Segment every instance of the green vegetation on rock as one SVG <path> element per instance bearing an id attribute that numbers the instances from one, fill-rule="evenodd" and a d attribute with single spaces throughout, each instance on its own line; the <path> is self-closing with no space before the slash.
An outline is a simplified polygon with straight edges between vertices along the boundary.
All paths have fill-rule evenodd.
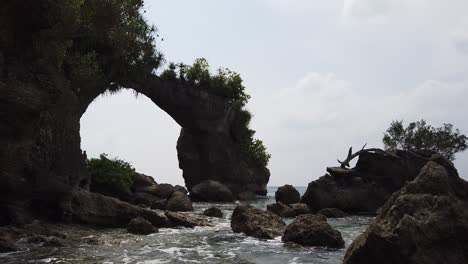
<path id="1" fill-rule="evenodd" d="M 407 127 L 404 128 L 403 121 L 393 121 L 387 130 L 384 136 L 383 141 L 386 150 L 393 151 L 400 149 L 417 152 L 439 154 L 453 161 L 457 152 L 466 150 L 468 138 L 457 129 L 454 130 L 452 124 L 445 124 L 441 127 L 433 127 L 427 124 L 425 120 L 410 123 Z"/>
<path id="2" fill-rule="evenodd" d="M 116 194 L 125 195 L 130 193 L 133 182 L 133 176 L 136 170 L 128 162 L 115 158 L 109 158 L 107 154 L 101 154 L 99 158 L 92 158 L 87 161 L 88 169 L 91 176 L 91 189 L 93 192 L 97 192 L 105 194 Z"/>

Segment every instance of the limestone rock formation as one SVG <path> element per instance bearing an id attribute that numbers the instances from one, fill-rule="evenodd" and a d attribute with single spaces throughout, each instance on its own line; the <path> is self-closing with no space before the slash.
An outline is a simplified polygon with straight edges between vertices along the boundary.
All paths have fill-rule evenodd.
<path id="1" fill-rule="evenodd" d="M 343 248 L 345 243 L 340 232 L 334 229 L 326 222 L 326 218 L 321 215 L 306 214 L 298 216 L 291 224 L 286 227 L 282 240 L 285 242 L 291 242 L 306 246 L 318 246 L 334 248 Z"/>
<path id="2" fill-rule="evenodd" d="M 277 202 L 280 202 L 287 205 L 300 202 L 300 197 L 301 199 L 299 192 L 291 185 L 285 185 L 283 186 L 278 188 L 276 192 L 275 193 L 275 198 Z"/>
<path id="3" fill-rule="evenodd" d="M 396 263 L 419 264 L 433 264 L 468 263 L 468 182 L 460 178 L 456 170 L 450 162 L 440 157 L 434 157 L 421 171 L 419 175 L 400 190 L 392 195 L 383 207 L 381 212 L 371 224 L 365 233 L 358 237 L 349 248 L 344 259 L 344 264 L 363 264 L 378 263 L 385 264 Z"/>
<path id="4" fill-rule="evenodd" d="M 141 217 L 137 217 L 137 218 L 132 219 L 127 226 L 127 231 L 130 233 L 137 234 L 146 235 L 158 232 L 157 228 L 153 226 L 150 222 Z"/>
<path id="5" fill-rule="evenodd" d="M 276 203 L 267 205 L 267 210 L 281 217 L 290 218 L 292 218 L 296 216 L 296 212 L 290 207 L 280 202 Z"/>
<path id="6" fill-rule="evenodd" d="M 407 181 L 411 181 L 418 175 L 420 170 L 427 162 L 429 158 L 414 153 L 403 151 L 399 151 L 395 154 L 387 153 L 383 151 L 377 152 L 366 152 L 361 154 L 355 167 L 351 169 L 339 168 L 328 168 L 329 173 L 315 181 L 309 183 L 307 190 L 301 200 L 308 205 L 314 213 L 323 208 L 337 208 L 348 213 L 376 213 L 377 209 L 383 205 L 393 192 L 401 188 Z"/>
<path id="7" fill-rule="evenodd" d="M 181 192 L 177 191 L 176 190 L 168 200 L 167 202 L 166 209 L 170 211 L 193 211 L 192 201 L 190 199 L 187 195 Z"/>
<path id="8" fill-rule="evenodd" d="M 212 206 L 204 211 L 203 213 L 205 216 L 221 218 L 223 217 L 223 213 L 219 208 Z"/>
<path id="9" fill-rule="evenodd" d="M 195 200 L 209 202 L 234 202 L 234 196 L 230 189 L 223 184 L 217 181 L 208 180 L 201 183 L 193 187 L 190 194 Z"/>
<path id="10" fill-rule="evenodd" d="M 258 238 L 265 239 L 272 239 L 282 235 L 284 231 L 286 224 L 282 221 L 280 217 L 276 215 L 271 212 L 262 210 L 254 207 L 250 205 L 242 204 L 236 207 L 232 215 L 231 222 L 231 226 L 232 230 L 236 233 L 241 233 Z"/>

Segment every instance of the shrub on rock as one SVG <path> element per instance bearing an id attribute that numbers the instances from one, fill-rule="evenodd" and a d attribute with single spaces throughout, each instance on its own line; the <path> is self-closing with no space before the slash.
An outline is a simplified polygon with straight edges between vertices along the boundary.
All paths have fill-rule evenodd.
<path id="1" fill-rule="evenodd" d="M 148 221 L 141 217 L 138 217 L 131 220 L 127 227 L 127 231 L 130 233 L 137 234 L 146 235 L 158 232 L 158 229 L 155 227 Z"/>
<path id="2" fill-rule="evenodd" d="M 284 186 L 277 188 L 279 189 L 275 192 L 275 196 L 276 202 L 280 202 L 287 205 L 300 202 L 300 195 L 298 191 L 291 185 L 284 185 Z"/>
<path id="3" fill-rule="evenodd" d="M 285 242 L 291 242 L 306 246 L 319 246 L 333 248 L 343 248 L 345 243 L 340 232 L 334 229 L 326 222 L 326 218 L 321 215 L 306 214 L 298 216 L 291 224 L 286 227 L 282 240 Z"/>
<path id="4" fill-rule="evenodd" d="M 232 215 L 231 222 L 231 226 L 232 230 L 236 233 L 241 233 L 258 238 L 265 239 L 272 239 L 282 235 L 286 225 L 279 216 L 271 212 L 262 210 L 254 207 L 250 205 L 242 204 L 236 207 Z"/>

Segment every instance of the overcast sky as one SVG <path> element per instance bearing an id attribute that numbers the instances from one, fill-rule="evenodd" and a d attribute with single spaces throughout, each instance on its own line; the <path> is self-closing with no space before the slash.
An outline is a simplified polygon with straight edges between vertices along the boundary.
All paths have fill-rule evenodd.
<path id="1" fill-rule="evenodd" d="M 323 175 L 326 167 L 337 165 L 336 158 L 344 158 L 350 145 L 359 148 L 367 142 L 369 147 L 382 147 L 381 138 L 392 120 L 402 119 L 412 121 L 424 118 L 435 127 L 449 122 L 468 135 L 468 0 L 272 0 L 146 0 L 146 15 L 149 21 L 157 26 L 164 41 L 159 46 L 168 61 L 191 63 L 198 57 L 206 57 L 214 69 L 224 65 L 240 73 L 252 98 L 248 106 L 254 115 L 252 125 L 273 155 L 269 167 L 271 171 L 270 185 L 290 184 L 303 185 Z M 82 146 L 91 157 L 105 152 L 129 161 L 141 172 L 154 176 L 158 182 L 183 183 L 182 172 L 178 167 L 176 144 L 180 128 L 169 116 L 143 96 L 136 99 L 130 91 L 116 95 L 98 98 L 83 116 L 81 124 Z M 456 164 L 463 178 L 468 178 L 468 152 L 457 155 Z"/>

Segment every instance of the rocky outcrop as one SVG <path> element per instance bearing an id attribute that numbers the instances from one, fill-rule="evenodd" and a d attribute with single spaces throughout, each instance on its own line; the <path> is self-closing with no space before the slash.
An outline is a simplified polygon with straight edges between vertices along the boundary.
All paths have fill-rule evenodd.
<path id="1" fill-rule="evenodd" d="M 328 218 L 342 218 L 347 216 L 347 214 L 339 209 L 335 208 L 325 208 L 320 210 L 316 213 L 322 215 Z"/>
<path id="2" fill-rule="evenodd" d="M 392 195 L 382 208 L 381 212 L 371 224 L 365 233 L 358 237 L 349 248 L 344 259 L 344 264 L 362 264 L 379 263 L 384 264 L 397 263 L 420 264 L 431 264 L 468 263 L 468 183 L 459 177 L 457 171 L 450 162 L 440 157 L 434 157 L 421 171 L 419 175 L 400 190 Z"/>
<path id="3" fill-rule="evenodd" d="M 299 192 L 291 185 L 285 185 L 283 186 L 278 188 L 276 192 L 275 193 L 275 198 L 277 202 L 280 202 L 287 205 L 295 203 L 299 203 L 301 198 Z"/>
<path id="4" fill-rule="evenodd" d="M 326 218 L 321 215 L 308 214 L 299 216 L 289 225 L 286 228 L 281 241 L 296 243 L 305 246 L 318 246 L 334 248 L 343 248 L 345 243 L 340 232 L 334 229 L 326 222 Z"/>
<path id="5" fill-rule="evenodd" d="M 17 1 L 0 1 L 0 10 L 0 124 L 0 200 L 2 204 L 19 204 L 28 210 L 48 218 L 54 218 L 60 196 L 78 189 L 88 190 L 90 181 L 80 143 L 80 119 L 93 100 L 108 90 L 110 84 L 114 86 L 131 87 L 137 92 L 146 96 L 167 113 L 182 127 L 177 146 L 179 162 L 188 190 L 206 180 L 216 180 L 226 185 L 235 193 L 248 190 L 265 196 L 269 176 L 268 169 L 249 162 L 243 154 L 237 137 L 238 129 L 235 124 L 241 110 L 227 99 L 212 94 L 202 87 L 195 87 L 182 81 L 162 79 L 154 75 L 141 76 L 137 79 L 130 79 L 102 70 L 103 78 L 80 78 L 79 83 L 74 77 L 80 74 L 64 66 L 64 54 L 73 54 L 75 50 L 67 50 L 76 38 L 83 37 L 66 31 L 71 29 L 64 27 L 56 12 L 62 9 L 62 1 L 28 0 L 25 4 Z M 98 58 L 112 52 L 110 47 L 100 47 L 103 53 L 93 54 Z M 52 33 L 62 35 L 50 37 Z"/>
<path id="6" fill-rule="evenodd" d="M 231 222 L 231 226 L 232 230 L 236 233 L 241 233 L 258 238 L 265 239 L 272 239 L 282 235 L 284 231 L 286 224 L 282 221 L 280 217 L 276 215 L 271 212 L 262 210 L 254 207 L 250 205 L 242 204 L 236 207 L 232 215 Z"/>
<path id="7" fill-rule="evenodd" d="M 127 226 L 127 231 L 130 233 L 143 235 L 147 235 L 158 232 L 157 228 L 153 226 L 150 222 L 141 217 L 137 217 L 137 218 L 132 219 L 128 225 Z"/>
<path id="8" fill-rule="evenodd" d="M 296 216 L 296 212 L 290 207 L 280 202 L 276 203 L 267 205 L 267 210 L 281 217 L 290 218 L 294 217 Z"/>
<path id="9" fill-rule="evenodd" d="M 351 169 L 341 168 L 328 168 L 328 174 L 309 184 L 307 190 L 301 200 L 308 205 L 314 213 L 323 208 L 337 208 L 348 213 L 374 213 L 385 203 L 392 193 L 401 188 L 407 181 L 411 181 L 418 175 L 420 170 L 427 162 L 430 158 L 417 154 L 404 151 L 397 151 L 394 155 L 383 151 L 376 152 L 365 152 L 360 155 L 355 167 Z"/>
<path id="10" fill-rule="evenodd" d="M 194 199 L 199 201 L 212 202 L 234 202 L 234 196 L 230 189 L 221 183 L 220 182 L 208 180 L 201 183 L 195 186 L 191 189 L 190 196 Z"/>
<path id="11" fill-rule="evenodd" d="M 190 199 L 187 195 L 181 192 L 177 191 L 176 190 L 168 200 L 167 202 L 166 209 L 170 211 L 193 211 L 192 201 Z"/>
<path id="12" fill-rule="evenodd" d="M 213 206 L 207 209 L 203 212 L 203 215 L 211 217 L 222 218 L 223 216 L 223 212 L 218 208 Z"/>

